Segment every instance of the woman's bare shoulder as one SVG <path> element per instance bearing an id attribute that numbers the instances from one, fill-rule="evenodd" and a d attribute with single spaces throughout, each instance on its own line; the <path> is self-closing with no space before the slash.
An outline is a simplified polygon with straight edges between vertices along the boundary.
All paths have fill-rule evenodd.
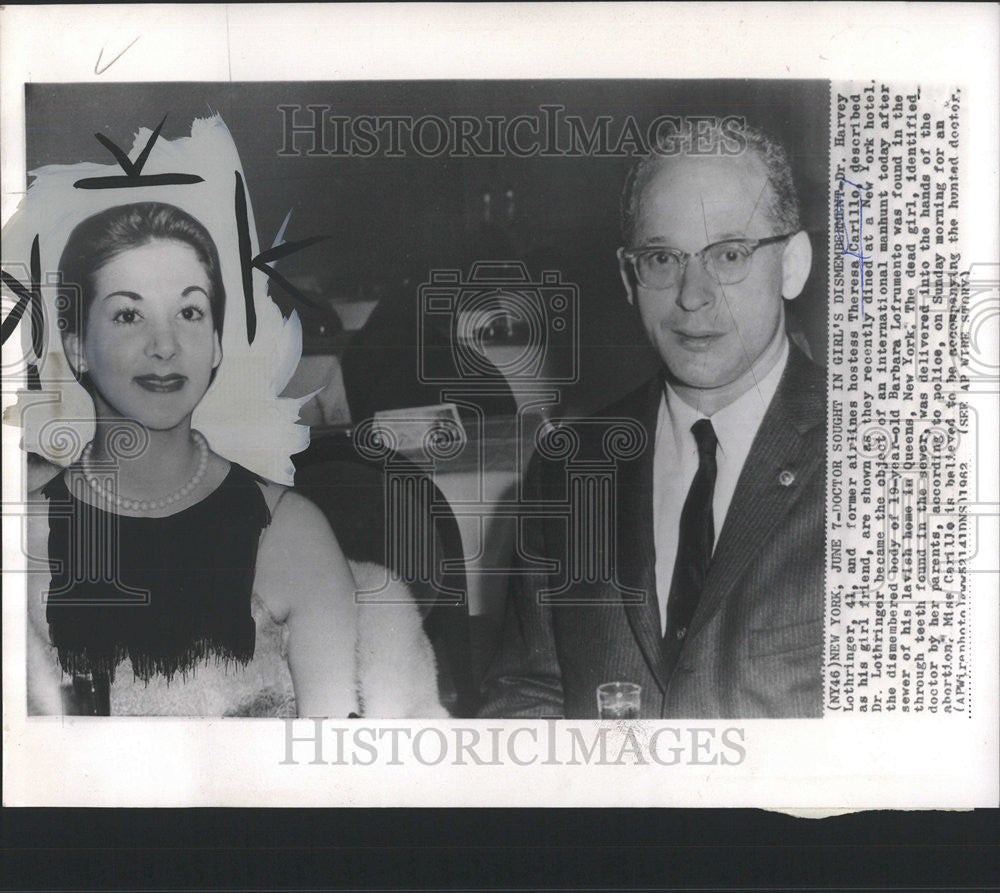
<path id="1" fill-rule="evenodd" d="M 332 585 L 337 589 L 353 592 L 353 580 L 336 538 L 323 512 L 310 500 L 291 488 L 271 483 L 261 483 L 271 515 L 271 521 L 263 539 L 258 557 L 258 572 L 255 587 L 265 602 L 275 601 L 273 613 L 278 618 L 295 604 L 312 599 Z M 298 585 L 288 586 L 293 579 Z"/>
<path id="2" fill-rule="evenodd" d="M 39 536 L 47 536 L 49 525 L 49 519 L 48 506 L 51 500 L 45 492 L 45 484 L 28 492 L 25 498 L 24 522 L 30 538 L 34 539 Z"/>
<path id="3" fill-rule="evenodd" d="M 271 518 L 271 528 L 281 530 L 288 529 L 292 532 L 315 528 L 317 533 L 330 534 L 329 526 L 323 513 L 313 502 L 291 487 L 264 480 L 260 484 Z"/>
<path id="4" fill-rule="evenodd" d="M 11 569 L 15 569 L 21 560 L 25 563 L 20 569 L 28 572 L 29 580 L 39 573 L 47 579 L 51 569 L 48 562 L 48 543 L 50 530 L 49 511 L 50 497 L 45 493 L 43 485 L 28 492 L 22 505 L 20 522 L 11 517 L 12 524 L 20 524 L 20 531 L 17 535 L 20 555 L 16 557 L 12 555 L 5 557 L 10 559 Z"/>
<path id="5" fill-rule="evenodd" d="M 45 486 L 43 485 L 29 491 L 26 497 L 26 502 L 30 505 L 48 504 L 49 498 L 45 491 Z"/>

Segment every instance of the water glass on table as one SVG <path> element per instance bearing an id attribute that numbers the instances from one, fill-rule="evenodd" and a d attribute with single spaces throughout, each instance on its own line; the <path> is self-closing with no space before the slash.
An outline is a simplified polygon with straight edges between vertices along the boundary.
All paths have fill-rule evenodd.
<path id="1" fill-rule="evenodd" d="M 638 719 L 640 715 L 641 697 L 641 685 L 634 683 L 617 681 L 601 684 L 597 689 L 597 699 L 599 718 L 604 719 Z"/>

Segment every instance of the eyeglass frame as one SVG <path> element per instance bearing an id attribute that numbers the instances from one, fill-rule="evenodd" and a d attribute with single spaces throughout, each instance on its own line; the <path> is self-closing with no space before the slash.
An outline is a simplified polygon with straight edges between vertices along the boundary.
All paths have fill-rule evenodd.
<path id="1" fill-rule="evenodd" d="M 733 238 L 719 240 L 708 245 L 696 252 L 686 252 L 663 246 L 650 246 L 645 248 L 631 249 L 619 248 L 620 255 L 630 262 L 638 284 L 645 288 L 655 290 L 665 290 L 676 287 L 681 282 L 688 263 L 692 257 L 698 257 L 709 276 L 720 285 L 735 285 L 745 280 L 750 272 L 753 256 L 758 248 L 792 238 L 798 232 L 793 232 L 759 239 Z M 748 262 L 746 273 L 739 279 L 724 284 L 709 271 L 703 255 L 714 247 L 730 243 L 738 243 L 749 248 Z M 666 286 L 652 286 L 642 282 L 636 262 L 638 256 L 653 252 L 667 252 L 678 258 L 680 265 L 677 284 Z"/>

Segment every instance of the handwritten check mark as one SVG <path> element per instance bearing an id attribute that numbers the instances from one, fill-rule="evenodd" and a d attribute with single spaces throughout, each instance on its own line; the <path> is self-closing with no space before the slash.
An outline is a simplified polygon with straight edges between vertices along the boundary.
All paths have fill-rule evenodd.
<path id="1" fill-rule="evenodd" d="M 94 75 L 101 75 L 106 71 L 140 39 L 141 35 L 139 35 L 113 58 L 103 68 L 99 68 L 103 54 L 103 46 L 101 49 L 98 59 L 95 64 L 94 71 Z"/>

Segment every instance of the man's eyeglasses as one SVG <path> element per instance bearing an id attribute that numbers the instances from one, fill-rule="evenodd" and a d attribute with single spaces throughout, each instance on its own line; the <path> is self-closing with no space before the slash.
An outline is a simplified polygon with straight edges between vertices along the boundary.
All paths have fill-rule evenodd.
<path id="1" fill-rule="evenodd" d="M 721 285 L 734 285 L 745 279 L 750 271 L 753 254 L 758 248 L 790 238 L 793 233 L 758 239 L 743 239 L 727 240 L 713 243 L 694 253 L 687 253 L 673 248 L 653 247 L 622 251 L 622 255 L 631 262 L 639 284 L 647 289 L 662 290 L 674 288 L 679 284 L 690 258 L 696 256 L 700 259 L 707 273 Z"/>

